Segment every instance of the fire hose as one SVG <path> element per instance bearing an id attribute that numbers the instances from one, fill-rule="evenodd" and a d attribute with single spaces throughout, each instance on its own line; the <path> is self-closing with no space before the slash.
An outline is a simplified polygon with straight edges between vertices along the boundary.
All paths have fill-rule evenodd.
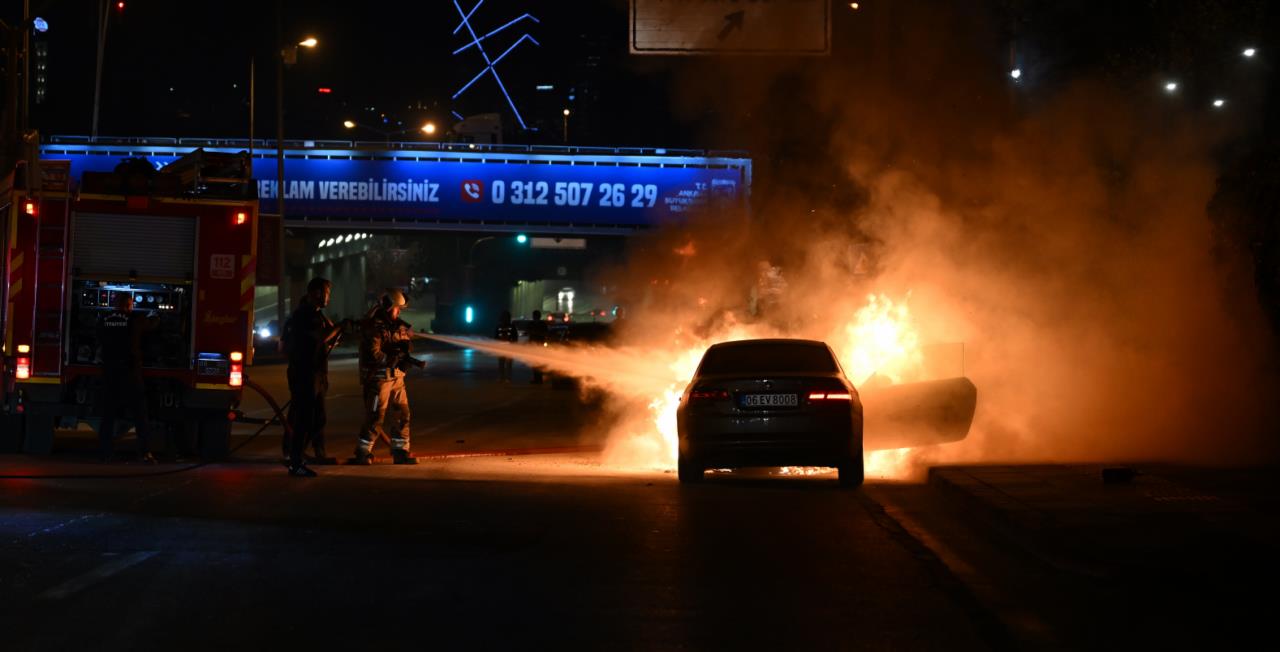
<path id="1" fill-rule="evenodd" d="M 253 441 L 270 426 L 277 423 L 283 426 L 287 442 L 293 438 L 293 432 L 283 412 L 290 405 L 287 401 L 284 406 L 280 406 L 265 388 L 248 378 L 244 378 L 244 386 L 257 392 L 268 404 L 274 412 L 272 418 L 260 419 L 245 416 L 236 410 L 234 421 L 262 425 L 253 434 L 228 452 L 228 456 L 233 455 Z M 0 480 L 9 479 L 31 479 L 42 480 L 65 479 L 116 479 L 153 477 L 176 474 L 194 470 L 217 462 L 213 460 L 203 460 L 196 463 L 170 469 L 131 473 L 109 474 L 103 473 L 81 474 L 26 474 L 0 475 Z"/>

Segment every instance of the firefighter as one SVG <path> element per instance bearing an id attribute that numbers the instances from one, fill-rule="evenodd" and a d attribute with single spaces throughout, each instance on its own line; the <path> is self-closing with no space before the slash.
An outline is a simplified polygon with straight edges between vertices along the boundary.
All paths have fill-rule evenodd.
<path id="1" fill-rule="evenodd" d="M 109 461 L 113 453 L 113 441 L 115 434 L 115 422 L 118 412 L 133 422 L 137 433 L 138 455 L 141 461 L 153 464 L 157 461 L 149 449 L 149 430 L 147 400 L 142 371 L 142 337 L 158 326 L 157 316 L 146 317 L 134 311 L 134 299 L 132 291 L 122 291 L 115 294 L 115 310 L 106 315 L 99 324 L 98 339 L 101 345 L 103 414 L 98 428 L 103 461 Z"/>
<path id="2" fill-rule="evenodd" d="M 498 325 L 495 329 L 494 339 L 503 342 L 518 342 L 518 331 L 512 323 L 511 313 L 507 311 L 502 311 Z M 510 383 L 511 379 L 513 362 L 512 358 L 505 356 L 498 356 L 499 378 L 501 382 Z"/>
<path id="3" fill-rule="evenodd" d="M 373 464 L 373 448 L 378 439 L 388 436 L 381 425 L 391 407 L 397 414 L 394 429 L 389 439 L 394 464 L 416 464 L 417 460 L 410 451 L 410 410 L 404 381 L 406 369 L 411 365 L 422 367 L 425 363 L 411 358 L 412 331 L 409 326 L 399 318 L 400 312 L 408 303 L 402 290 L 392 288 L 386 291 L 372 311 L 360 324 L 362 337 L 359 355 L 359 368 L 365 408 L 365 420 L 358 438 L 353 464 Z"/>
<path id="4" fill-rule="evenodd" d="M 313 477 L 317 474 L 306 466 L 304 453 L 308 443 L 313 444 L 316 464 L 336 463 L 326 455 L 323 431 L 326 422 L 325 397 L 329 386 L 327 373 L 329 353 L 343 331 L 343 324 L 335 325 L 322 313 L 330 300 L 332 284 L 329 280 L 318 277 L 309 282 L 306 294 L 288 320 L 282 338 L 288 359 L 287 375 L 291 399 L 288 417 L 293 436 L 289 443 L 289 456 L 288 467 L 290 475 L 301 477 Z"/>

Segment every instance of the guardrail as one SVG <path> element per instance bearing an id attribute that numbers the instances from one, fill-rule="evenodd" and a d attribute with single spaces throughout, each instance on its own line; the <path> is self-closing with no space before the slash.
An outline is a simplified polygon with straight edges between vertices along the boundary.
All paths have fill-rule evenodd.
<path id="1" fill-rule="evenodd" d="M 494 153 L 558 154 L 731 158 L 750 158 L 749 152 L 738 150 L 705 150 L 674 148 L 577 146 L 460 143 L 456 142 L 395 142 L 287 139 L 282 142 L 285 149 L 340 149 L 381 151 L 394 150 L 417 151 L 470 151 Z M 43 144 L 50 145 L 142 146 L 248 148 L 250 140 L 239 138 L 106 137 L 92 138 L 88 136 L 68 135 L 55 135 L 43 138 Z M 275 150 L 276 140 L 255 139 L 253 144 L 256 151 Z"/>

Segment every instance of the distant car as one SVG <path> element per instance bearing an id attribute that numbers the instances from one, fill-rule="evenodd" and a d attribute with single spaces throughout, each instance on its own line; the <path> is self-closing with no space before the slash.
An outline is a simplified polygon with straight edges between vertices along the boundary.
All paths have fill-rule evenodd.
<path id="1" fill-rule="evenodd" d="M 259 325 L 255 327 L 253 340 L 254 340 L 255 356 L 271 356 L 280 354 L 280 329 L 278 320 L 272 320 L 264 325 Z"/>
<path id="2" fill-rule="evenodd" d="M 857 488 L 863 481 L 863 414 L 859 394 L 845 376 L 829 346 L 816 340 L 764 339 L 722 343 L 711 346 L 704 355 L 690 384 L 682 394 L 677 412 L 679 481 L 686 483 L 701 481 L 707 468 L 799 466 L 837 467 L 840 485 Z"/>

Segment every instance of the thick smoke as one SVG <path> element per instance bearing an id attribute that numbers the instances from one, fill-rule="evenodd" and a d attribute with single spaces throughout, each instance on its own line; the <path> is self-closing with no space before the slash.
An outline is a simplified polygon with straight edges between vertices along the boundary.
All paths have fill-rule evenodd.
<path id="1" fill-rule="evenodd" d="M 1213 228 L 1206 212 L 1218 176 L 1209 156 L 1215 138 L 1198 119 L 1168 115 L 1130 90 L 1082 80 L 1037 92 L 1035 105 L 1011 96 L 999 62 L 986 55 L 994 39 L 974 16 L 931 6 L 929 13 L 884 12 L 860 33 L 859 56 L 817 61 L 684 64 L 679 108 L 695 117 L 714 113 L 720 134 L 752 148 L 758 173 L 751 214 L 708 214 L 685 227 L 664 230 L 637 244 L 627 268 L 614 274 L 631 307 L 623 331 L 626 343 L 669 351 L 738 333 L 837 339 L 870 292 L 907 297 L 925 342 L 964 342 L 964 372 L 979 388 L 979 408 L 969 440 L 918 452 L 919 461 L 1171 460 L 1205 462 L 1253 462 L 1276 451 L 1274 342 L 1250 288 L 1227 282 L 1237 261 L 1215 257 Z M 874 264 L 868 275 L 858 265 L 863 252 Z"/>

